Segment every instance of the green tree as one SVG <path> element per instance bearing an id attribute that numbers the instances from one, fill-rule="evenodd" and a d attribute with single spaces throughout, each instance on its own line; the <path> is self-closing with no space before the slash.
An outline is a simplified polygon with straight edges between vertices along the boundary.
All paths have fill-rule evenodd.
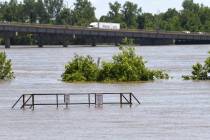
<path id="1" fill-rule="evenodd" d="M 200 5 L 193 2 L 195 1 L 192 0 L 185 0 L 182 5 L 183 6 L 183 10 L 181 11 L 180 22 L 183 29 L 188 30 L 194 32 L 200 31 L 202 26 L 199 15 L 200 7 Z"/>
<path id="2" fill-rule="evenodd" d="M 123 20 L 126 24 L 128 28 L 137 28 L 137 18 L 138 16 L 141 12 L 141 8 L 138 8 L 138 5 L 128 1 L 127 0 L 123 6 L 122 11 Z"/>
<path id="3" fill-rule="evenodd" d="M 18 4 L 17 0 L 12 0 L 8 3 L 9 2 L 5 2 L 0 5 L 1 7 L 0 6 L 1 16 L 2 20 L 11 22 L 14 21 L 18 22 L 18 21 L 22 22 L 23 20 L 22 4 Z"/>
<path id="4" fill-rule="evenodd" d="M 57 17 L 56 20 L 56 24 L 64 24 L 65 25 L 66 24 L 73 25 L 73 21 L 72 20 L 73 16 L 70 9 L 68 8 L 64 8 Z"/>
<path id="5" fill-rule="evenodd" d="M 35 23 L 37 19 L 36 3 L 36 1 L 34 0 L 24 0 L 23 3 L 23 11 L 25 15 L 25 21 L 32 23 Z"/>
<path id="6" fill-rule="evenodd" d="M 74 4 L 74 8 L 72 12 L 73 12 L 73 21 L 74 25 L 81 26 L 85 26 L 89 25 L 89 23 L 96 21 L 95 12 L 95 7 L 93 7 L 90 1 L 86 0 L 76 0 L 76 2 Z"/>
<path id="7" fill-rule="evenodd" d="M 162 71 L 158 70 L 152 70 L 148 69 L 145 65 L 145 60 L 144 62 L 143 57 L 137 55 L 135 52 L 134 48 L 130 48 L 120 47 L 120 53 L 112 57 L 112 62 L 102 62 L 102 64 L 101 68 L 96 66 L 98 65 L 94 63 L 93 58 L 89 56 L 81 56 L 75 55 L 75 56 L 72 61 L 69 62 L 65 67 L 65 71 L 62 75 L 62 80 L 66 82 L 83 81 L 108 81 L 106 82 L 115 81 L 145 81 L 159 79 L 167 79 L 169 78 L 168 74 Z"/>
<path id="8" fill-rule="evenodd" d="M 4 52 L 0 52 L 0 80 L 8 80 L 14 78 L 14 74 L 12 70 L 12 65 L 11 60 L 8 60 L 6 54 Z"/>
<path id="9" fill-rule="evenodd" d="M 155 17 L 150 13 L 143 13 L 140 17 L 139 15 L 138 22 L 139 28 L 141 29 L 154 30 L 155 28 Z"/>
<path id="10" fill-rule="evenodd" d="M 157 70 L 152 70 L 148 69 L 145 65 L 146 62 L 143 59 L 143 57 L 137 55 L 134 48 L 129 48 L 121 47 L 120 49 L 120 53 L 116 55 L 113 56 L 113 61 L 111 62 L 103 62 L 102 64 L 102 68 L 100 71 L 98 80 L 105 81 L 145 81 L 157 79 L 166 79 L 168 78 L 168 74 L 164 73 L 163 71 Z"/>
<path id="11" fill-rule="evenodd" d="M 51 21 L 54 21 L 61 11 L 63 7 L 63 0 L 44 0 L 44 5 L 49 16 Z"/>
<path id="12" fill-rule="evenodd" d="M 109 3 L 110 11 L 108 13 L 108 17 L 109 17 L 111 22 L 121 23 L 122 21 L 122 16 L 120 12 L 121 6 L 121 4 L 116 1 L 117 2 L 111 3 Z"/>
<path id="13" fill-rule="evenodd" d="M 210 56 L 208 57 L 207 58 L 204 63 L 204 65 L 203 65 L 199 63 L 194 64 L 192 67 L 192 75 L 187 75 L 181 76 L 186 80 L 191 80 L 189 79 L 196 80 L 210 80 L 209 76 L 208 78 L 208 73 L 210 73 Z M 209 53 L 210 55 L 210 52 Z"/>
<path id="14" fill-rule="evenodd" d="M 67 82 L 82 81 L 96 81 L 97 79 L 98 70 L 97 66 L 94 62 L 93 58 L 89 56 L 84 57 L 82 56 L 75 55 L 73 60 L 68 63 L 65 67 L 65 71 L 62 75 L 62 80 Z"/>
<path id="15" fill-rule="evenodd" d="M 199 4 L 194 3 L 194 1 L 192 0 L 184 0 L 182 4 L 182 5 L 184 9 L 185 10 L 190 11 L 194 13 L 198 13 L 200 8 Z"/>
<path id="16" fill-rule="evenodd" d="M 50 18 L 49 20 L 50 16 L 48 14 L 46 9 L 42 0 L 37 0 L 36 7 L 37 21 L 38 19 L 39 23 L 49 23 L 49 22 Z"/>

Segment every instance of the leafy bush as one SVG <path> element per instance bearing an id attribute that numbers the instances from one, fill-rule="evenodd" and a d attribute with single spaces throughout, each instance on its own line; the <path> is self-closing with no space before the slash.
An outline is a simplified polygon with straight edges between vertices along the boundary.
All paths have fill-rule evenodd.
<path id="1" fill-rule="evenodd" d="M 8 80 L 14 78 L 14 74 L 12 70 L 12 65 L 11 60 L 8 60 L 5 52 L 0 52 L 0 80 Z"/>
<path id="2" fill-rule="evenodd" d="M 125 39 L 124 37 L 121 43 L 123 45 L 130 45 L 130 46 L 134 45 L 134 39 L 125 37 Z"/>
<path id="3" fill-rule="evenodd" d="M 102 67 L 99 74 L 99 79 L 97 80 L 104 81 L 145 81 L 157 79 L 167 79 L 169 78 L 168 74 L 164 73 L 163 71 L 157 70 L 150 70 L 145 66 L 145 62 L 142 57 L 135 54 L 135 49 L 133 48 L 127 48 L 123 47 L 125 48 L 120 48 L 121 52 L 113 57 L 113 62 L 104 62 L 102 63 Z"/>
<path id="4" fill-rule="evenodd" d="M 113 61 L 111 62 L 102 62 L 102 64 L 101 68 L 98 68 L 96 64 L 90 56 L 84 57 L 76 55 L 73 60 L 66 65 L 64 74 L 62 76 L 63 81 L 69 81 L 67 82 L 78 81 L 145 81 L 159 79 L 167 79 L 169 78 L 168 74 L 162 71 L 158 70 L 152 70 L 148 69 L 145 65 L 145 62 L 142 57 L 135 54 L 135 49 L 133 48 L 129 48 L 121 47 L 120 50 L 121 52 L 118 54 L 113 56 Z"/>
<path id="5" fill-rule="evenodd" d="M 192 75 L 185 75 L 181 77 L 185 80 L 210 80 L 209 76 L 208 78 L 208 73 L 210 73 L 210 56 L 205 60 L 204 65 L 203 65 L 199 63 L 194 64 L 192 67 L 193 71 L 192 69 Z M 210 55 L 210 52 L 209 53 Z"/>
<path id="6" fill-rule="evenodd" d="M 96 64 L 94 62 L 93 58 L 89 56 L 83 57 L 85 56 L 81 56 L 75 55 L 73 60 L 66 65 L 65 67 L 65 71 L 62 75 L 62 80 L 65 81 L 71 82 L 74 81 L 96 81 L 98 73 L 98 69 Z"/>

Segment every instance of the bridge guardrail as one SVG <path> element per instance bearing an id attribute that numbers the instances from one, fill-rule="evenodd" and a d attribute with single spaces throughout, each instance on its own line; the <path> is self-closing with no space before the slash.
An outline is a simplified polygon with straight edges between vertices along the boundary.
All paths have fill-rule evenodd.
<path id="1" fill-rule="evenodd" d="M 18 26 L 30 27 L 41 28 L 59 29 L 81 29 L 85 30 L 102 31 L 108 31 L 123 32 L 121 31 L 126 32 L 139 32 L 146 33 L 144 32 L 151 33 L 168 34 L 172 34 L 189 35 L 198 35 L 203 36 L 210 35 L 209 33 L 203 32 L 203 34 L 200 34 L 196 32 L 186 33 L 185 33 L 182 31 L 159 31 L 153 30 L 137 29 L 126 29 L 114 30 L 100 29 L 90 28 L 79 26 L 64 25 L 60 25 L 44 24 L 28 23 L 12 22 L 0 22 L 0 25 L 7 26 L 7 25 Z"/>

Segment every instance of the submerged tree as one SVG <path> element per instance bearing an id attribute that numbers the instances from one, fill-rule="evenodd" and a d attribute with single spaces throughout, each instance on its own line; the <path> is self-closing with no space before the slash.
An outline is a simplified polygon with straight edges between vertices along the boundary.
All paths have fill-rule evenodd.
<path id="1" fill-rule="evenodd" d="M 99 76 L 99 80 L 104 81 L 145 81 L 157 79 L 167 79 L 169 78 L 168 74 L 162 71 L 158 70 L 151 70 L 145 66 L 145 63 L 147 62 L 144 61 L 142 56 L 139 56 L 135 53 L 135 49 L 130 47 L 129 48 L 123 47 L 120 48 L 120 53 L 116 55 L 113 56 L 113 61 L 111 62 L 103 62 L 102 65 Z"/>
<path id="2" fill-rule="evenodd" d="M 73 60 L 68 63 L 65 67 L 65 71 L 62 75 L 62 80 L 67 82 L 80 81 L 96 81 L 97 77 L 98 71 L 97 65 L 95 64 L 93 58 L 89 56 L 83 57 L 85 56 L 81 56 L 75 55 Z"/>
<path id="3" fill-rule="evenodd" d="M 208 73 L 210 73 L 210 56 L 205 60 L 204 65 L 203 65 L 199 63 L 194 64 L 192 67 L 193 71 L 192 69 L 192 75 L 187 75 L 181 76 L 184 78 L 182 79 L 189 80 L 210 80 L 210 77 L 208 77 Z M 210 55 L 210 52 L 209 53 Z"/>
<path id="4" fill-rule="evenodd" d="M 12 67 L 11 60 L 8 60 L 6 56 L 6 53 L 4 52 L 0 52 L 0 80 L 8 80 L 14 78 L 14 74 L 12 70 Z"/>
<path id="5" fill-rule="evenodd" d="M 137 55 L 135 52 L 134 48 L 127 48 L 121 47 L 120 49 L 120 53 L 116 55 L 114 55 L 111 62 L 102 62 L 102 66 L 98 68 L 96 63 L 94 63 L 93 58 L 89 56 L 85 57 L 76 55 L 72 61 L 68 63 L 65 67 L 65 71 L 62 76 L 63 81 L 69 82 L 80 81 L 104 81 L 108 82 L 113 81 L 125 81 L 123 82 L 132 81 L 145 81 L 159 79 L 167 79 L 169 78 L 168 74 L 162 71 L 158 70 L 151 70 L 145 66 L 145 62 L 142 57 Z"/>

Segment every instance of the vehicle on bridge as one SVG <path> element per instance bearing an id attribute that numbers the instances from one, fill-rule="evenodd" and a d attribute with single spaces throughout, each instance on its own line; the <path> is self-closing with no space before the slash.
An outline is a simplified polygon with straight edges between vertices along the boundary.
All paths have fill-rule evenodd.
<path id="1" fill-rule="evenodd" d="M 114 23 L 100 22 L 93 22 L 91 23 L 90 23 L 88 28 L 104 29 L 113 30 L 120 30 L 120 23 Z"/>
<path id="2" fill-rule="evenodd" d="M 188 31 L 182 31 L 183 33 L 190 34 L 192 32 Z"/>

